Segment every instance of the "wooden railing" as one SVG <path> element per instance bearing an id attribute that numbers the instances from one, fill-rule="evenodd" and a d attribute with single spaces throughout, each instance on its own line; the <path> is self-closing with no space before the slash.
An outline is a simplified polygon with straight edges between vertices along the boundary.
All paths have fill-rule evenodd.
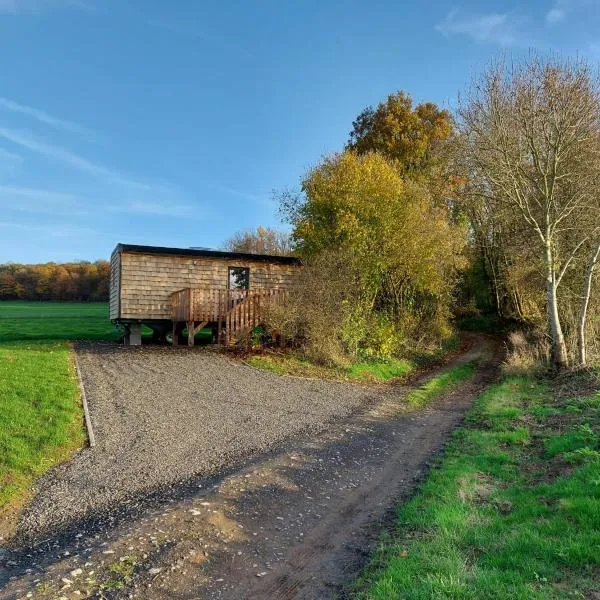
<path id="1" fill-rule="evenodd" d="M 195 321 L 217 322 L 222 317 L 247 295 L 248 290 L 219 290 L 208 288 L 186 288 L 173 293 L 171 297 L 172 307 L 172 320 L 180 322 Z"/>
<path id="2" fill-rule="evenodd" d="M 233 307 L 226 313 L 224 320 L 223 342 L 227 345 L 235 343 L 259 325 L 264 322 L 270 308 L 284 301 L 286 291 L 278 289 L 267 289 L 265 290 L 256 290 L 248 291 L 243 299 L 235 303 Z M 219 331 L 219 339 L 221 339 L 221 334 Z"/>
<path id="3" fill-rule="evenodd" d="M 263 322 L 270 307 L 282 303 L 287 292 L 279 289 L 227 290 L 219 290 L 208 288 L 188 288 L 172 293 L 171 298 L 172 308 L 171 312 L 173 323 L 179 323 L 184 322 L 194 327 L 198 324 L 216 323 L 218 331 L 217 336 L 218 341 L 228 345 L 234 343 L 244 335 Z"/>

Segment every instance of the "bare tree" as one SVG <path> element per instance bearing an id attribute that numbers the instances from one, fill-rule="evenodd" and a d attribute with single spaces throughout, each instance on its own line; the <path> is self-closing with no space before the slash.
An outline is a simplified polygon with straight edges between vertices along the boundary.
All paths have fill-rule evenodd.
<path id="1" fill-rule="evenodd" d="M 486 205 L 492 214 L 501 214 L 507 206 L 531 234 L 522 238 L 524 244 L 532 244 L 543 270 L 548 328 L 554 365 L 558 370 L 568 365 L 568 359 L 562 324 L 557 290 L 576 257 L 583 251 L 600 224 L 597 208 L 600 176 L 600 84 L 584 62 L 567 63 L 533 58 L 520 65 L 508 68 L 502 63 L 495 64 L 478 80 L 474 82 L 466 100 L 461 101 L 459 113 L 464 152 L 475 186 L 471 186 L 471 192 Z"/>
<path id="2" fill-rule="evenodd" d="M 228 240 L 224 244 L 225 249 L 232 251 L 249 253 L 254 254 L 280 255 L 292 255 L 293 247 L 291 236 L 288 232 L 268 227 L 259 226 L 254 230 L 244 230 L 236 233 Z"/>

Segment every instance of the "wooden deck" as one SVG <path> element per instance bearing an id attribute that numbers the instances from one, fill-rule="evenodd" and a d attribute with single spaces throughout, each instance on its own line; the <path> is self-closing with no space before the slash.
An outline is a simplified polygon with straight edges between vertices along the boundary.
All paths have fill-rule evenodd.
<path id="1" fill-rule="evenodd" d="M 216 343 L 228 345 L 234 344 L 259 325 L 263 324 L 270 308 L 283 302 L 287 292 L 281 289 L 223 290 L 208 288 L 186 288 L 171 294 L 171 316 L 173 323 L 173 344 L 178 345 L 181 332 L 187 326 L 188 334 L 188 345 L 193 347 L 195 334 L 210 323 L 217 329 Z"/>

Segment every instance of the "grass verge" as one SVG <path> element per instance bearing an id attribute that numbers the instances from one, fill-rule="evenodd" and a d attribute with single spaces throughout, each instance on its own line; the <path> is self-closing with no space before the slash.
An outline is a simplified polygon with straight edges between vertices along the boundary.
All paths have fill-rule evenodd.
<path id="1" fill-rule="evenodd" d="M 437 362 L 449 353 L 456 351 L 460 345 L 460 340 L 458 336 L 451 336 L 440 348 L 427 352 L 416 353 L 409 358 L 374 359 L 358 361 L 346 366 L 326 366 L 315 363 L 292 351 L 269 351 L 249 356 L 246 362 L 254 367 L 281 375 L 292 375 L 313 378 L 342 380 L 366 383 L 383 383 L 391 380 L 404 378 L 413 373 L 417 370 Z"/>
<path id="2" fill-rule="evenodd" d="M 420 407 L 429 403 L 451 389 L 458 386 L 461 382 L 472 377 L 474 373 L 474 365 L 469 363 L 464 365 L 459 365 L 432 378 L 417 388 L 409 392 L 406 396 L 406 400 L 409 405 L 413 407 Z"/>
<path id="3" fill-rule="evenodd" d="M 599 386 L 571 385 L 569 393 L 556 394 L 550 384 L 525 377 L 511 377 L 485 391 L 469 414 L 465 427 L 457 431 L 438 467 L 432 470 L 418 495 L 398 509 L 395 528 L 386 535 L 354 588 L 356 598 L 374 600 L 400 598 L 408 600 L 443 599 L 523 599 L 594 598 L 600 591 L 600 403 Z"/>
<path id="4" fill-rule="evenodd" d="M 247 361 L 251 366 L 275 373 L 279 375 L 293 375 L 314 378 L 337 379 L 369 383 L 381 383 L 392 379 L 404 377 L 415 370 L 415 363 L 402 359 L 392 359 L 384 361 L 357 362 L 347 367 L 329 367 L 315 364 L 292 353 L 278 353 L 272 352 L 259 355 L 250 356 Z"/>
<path id="5" fill-rule="evenodd" d="M 24 496 L 26 490 L 35 478 L 82 446 L 85 440 L 82 409 L 69 345 L 63 342 L 0 343 L 0 450 L 0 514 L 5 513 Z"/>

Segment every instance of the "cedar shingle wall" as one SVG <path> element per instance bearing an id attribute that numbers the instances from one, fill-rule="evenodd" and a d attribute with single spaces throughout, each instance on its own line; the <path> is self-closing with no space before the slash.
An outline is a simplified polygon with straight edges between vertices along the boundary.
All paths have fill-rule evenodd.
<path id="1" fill-rule="evenodd" d="M 109 299 L 110 302 L 109 307 L 109 319 L 115 319 L 119 318 L 119 291 L 120 269 L 120 257 L 122 255 L 118 252 L 114 252 L 111 257 L 110 270 Z"/>
<path id="2" fill-rule="evenodd" d="M 135 253 L 122 253 L 120 273 L 121 283 L 120 318 L 153 319 L 171 319 L 170 293 L 188 287 L 209 287 L 215 289 L 228 289 L 228 267 L 250 267 L 250 289 L 271 288 L 288 289 L 298 267 L 257 261 L 240 262 L 227 259 L 203 257 L 189 257 L 166 255 L 150 255 Z M 111 299 L 111 319 L 113 313 Z"/>

